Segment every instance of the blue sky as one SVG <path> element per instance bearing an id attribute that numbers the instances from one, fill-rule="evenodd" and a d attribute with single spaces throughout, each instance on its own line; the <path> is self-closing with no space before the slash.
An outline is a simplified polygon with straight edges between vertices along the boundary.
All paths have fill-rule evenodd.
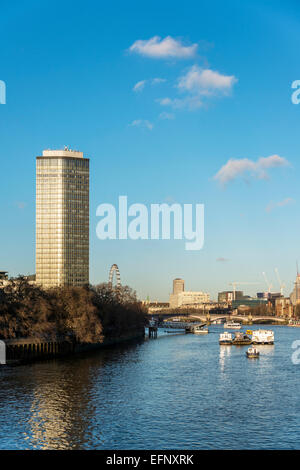
<path id="1" fill-rule="evenodd" d="M 276 266 L 287 286 L 285 293 L 290 294 L 295 276 L 296 260 L 300 258 L 299 235 L 299 139 L 300 107 L 291 103 L 291 83 L 299 78 L 300 5 L 295 1 L 192 1 L 121 2 L 33 1 L 1 2 L 0 30 L 1 46 L 0 78 L 7 85 L 7 103 L 0 106 L 1 206 L 0 267 L 12 275 L 35 272 L 35 157 L 46 148 L 61 148 L 65 145 L 82 150 L 91 160 L 91 225 L 90 275 L 92 283 L 107 281 L 109 267 L 115 262 L 119 265 L 122 281 L 134 287 L 142 298 L 167 300 L 173 277 L 184 277 L 188 290 L 205 290 L 215 296 L 218 291 L 228 289 L 231 281 L 248 281 L 261 283 L 243 290 L 251 294 L 266 288 L 261 273 L 265 271 L 278 291 L 274 270 Z M 184 251 L 184 241 L 98 240 L 96 236 L 96 207 L 103 202 L 117 204 L 119 195 L 127 195 L 129 204 L 137 202 L 146 204 L 168 202 L 205 203 L 205 243 L 202 251 Z M 226 163 L 222 184 L 214 177 Z"/>

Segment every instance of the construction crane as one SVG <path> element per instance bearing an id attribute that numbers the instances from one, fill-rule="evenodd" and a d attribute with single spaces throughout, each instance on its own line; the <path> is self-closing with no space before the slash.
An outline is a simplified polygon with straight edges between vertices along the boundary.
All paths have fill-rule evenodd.
<path id="1" fill-rule="evenodd" d="M 285 284 L 281 282 L 281 280 L 279 274 L 278 268 L 275 268 L 275 272 L 277 277 L 280 288 L 280 292 L 283 297 L 283 289 L 285 288 Z"/>
<path id="2" fill-rule="evenodd" d="M 243 282 L 235 281 L 228 284 L 233 286 L 233 300 L 236 300 L 236 286 L 239 285 L 251 285 L 249 284 L 256 285 L 260 283 L 254 282 Z"/>
<path id="3" fill-rule="evenodd" d="M 270 284 L 268 280 L 265 272 L 264 272 L 262 273 L 268 288 L 268 293 L 272 292 L 271 291 L 272 286 L 273 287 L 271 283 Z"/>

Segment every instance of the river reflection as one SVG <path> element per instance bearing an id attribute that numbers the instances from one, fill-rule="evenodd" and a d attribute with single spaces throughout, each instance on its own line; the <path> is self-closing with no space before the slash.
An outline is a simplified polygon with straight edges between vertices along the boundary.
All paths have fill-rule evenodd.
<path id="1" fill-rule="evenodd" d="M 84 443 L 85 437 L 88 432 L 89 420 L 93 413 L 93 401 L 91 396 L 92 380 L 89 367 L 83 367 L 75 371 L 71 366 L 69 373 L 63 368 L 59 366 L 52 369 L 51 374 L 54 380 L 50 380 L 49 373 L 46 378 L 43 374 L 37 376 L 36 385 L 34 389 L 32 402 L 30 407 L 29 432 L 24 433 L 24 437 L 27 441 L 29 447 L 47 449 L 62 449 L 79 448 Z M 98 364 L 101 371 L 101 359 Z"/>
<path id="2" fill-rule="evenodd" d="M 229 358 L 231 354 L 232 348 L 232 346 L 230 345 L 220 345 L 219 361 L 220 367 L 221 372 L 224 372 L 225 368 L 225 365 L 226 357 Z"/>
<path id="3" fill-rule="evenodd" d="M 204 336 L 160 334 L 156 339 L 66 359 L 43 362 L 25 366 L 0 368 L 0 414 L 1 424 L 0 449 L 170 449 L 251 448 L 298 448 L 300 440 L 300 425 L 299 384 L 300 366 L 293 365 L 291 358 L 293 341 L 300 338 L 300 330 L 287 327 L 269 327 L 275 330 L 275 346 L 258 346 L 260 358 L 256 360 L 248 360 L 245 353 L 248 347 L 218 346 L 219 333 L 224 330 L 218 326 L 211 326 L 209 334 Z"/>

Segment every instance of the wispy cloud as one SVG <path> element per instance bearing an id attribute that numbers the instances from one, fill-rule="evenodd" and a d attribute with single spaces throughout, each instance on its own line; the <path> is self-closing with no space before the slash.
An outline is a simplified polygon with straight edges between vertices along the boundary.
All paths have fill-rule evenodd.
<path id="1" fill-rule="evenodd" d="M 142 80 L 136 83 L 133 88 L 133 91 L 138 92 L 142 91 L 147 83 L 151 85 L 154 86 L 158 84 L 166 82 L 167 80 L 163 78 L 154 78 L 152 79 L 146 80 Z"/>
<path id="2" fill-rule="evenodd" d="M 160 112 L 159 118 L 163 120 L 171 120 L 175 119 L 175 114 L 173 113 L 162 112 L 161 114 Z"/>
<path id="3" fill-rule="evenodd" d="M 229 260 L 229 259 L 222 257 L 220 257 L 216 259 L 217 262 L 221 262 L 222 263 L 230 261 Z"/>
<path id="4" fill-rule="evenodd" d="M 174 98 L 172 99 L 168 97 L 162 98 L 155 100 L 162 106 L 168 106 L 174 109 L 182 109 L 186 108 L 190 110 L 194 110 L 197 109 L 203 105 L 203 103 L 201 99 L 197 96 L 186 96 L 188 97 L 180 98 Z"/>
<path id="5" fill-rule="evenodd" d="M 146 80 L 142 80 L 138 82 L 134 85 L 133 90 L 133 91 L 138 92 L 142 91 L 144 89 L 146 82 Z"/>
<path id="6" fill-rule="evenodd" d="M 158 78 L 160 77 L 152 79 L 152 85 L 154 85 L 166 82 L 167 80 L 163 78 Z"/>
<path id="7" fill-rule="evenodd" d="M 274 209 L 279 207 L 283 207 L 287 205 L 291 204 L 295 202 L 294 199 L 290 198 L 286 198 L 276 203 L 272 202 L 269 204 L 268 205 L 265 210 L 267 211 L 265 212 L 270 212 Z"/>
<path id="8" fill-rule="evenodd" d="M 229 182 L 234 180 L 237 178 L 247 174 L 254 177 L 262 179 L 266 179 L 268 176 L 267 170 L 271 168 L 287 166 L 289 163 L 286 159 L 277 155 L 273 155 L 268 157 L 262 157 L 255 161 L 251 160 L 247 158 L 239 159 L 231 159 L 224 165 L 221 168 L 213 178 L 223 185 L 225 185 Z"/>
<path id="9" fill-rule="evenodd" d="M 184 45 L 181 40 L 172 38 L 171 36 L 168 36 L 163 39 L 159 36 L 155 36 L 147 40 L 137 40 L 130 46 L 129 51 L 142 55 L 142 56 L 159 59 L 167 59 L 172 58 L 183 59 L 187 59 L 195 56 L 198 46 L 197 44 L 188 45 Z"/>
<path id="10" fill-rule="evenodd" d="M 209 95 L 218 93 L 227 94 L 231 90 L 233 86 L 237 81 L 236 77 L 222 74 L 217 71 L 214 71 L 210 69 L 203 69 L 196 65 L 194 65 L 188 69 L 187 73 L 179 78 L 177 87 L 182 91 L 185 91 L 191 93 L 208 96 Z"/>
<path id="11" fill-rule="evenodd" d="M 137 120 L 132 121 L 132 123 L 128 125 L 134 127 L 140 127 L 145 128 L 151 130 L 152 130 L 154 126 L 150 121 L 141 119 L 137 119 Z"/>

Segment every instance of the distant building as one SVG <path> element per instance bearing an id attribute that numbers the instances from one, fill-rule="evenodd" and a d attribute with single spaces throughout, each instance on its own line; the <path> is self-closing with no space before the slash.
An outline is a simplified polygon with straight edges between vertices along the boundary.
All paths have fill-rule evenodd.
<path id="1" fill-rule="evenodd" d="M 184 291 L 184 280 L 176 278 L 173 282 L 173 292 L 170 296 L 170 308 L 176 308 L 184 306 L 190 306 L 202 304 L 210 302 L 210 296 L 208 293 L 200 292 Z"/>
<path id="2" fill-rule="evenodd" d="M 9 285 L 13 282 L 18 282 L 19 277 L 15 278 L 11 277 L 9 280 L 8 276 L 8 273 L 5 271 L 0 271 L 0 288 L 3 288 Z M 27 280 L 29 284 L 34 285 L 36 276 L 34 275 L 29 275 L 25 276 L 20 276 L 24 279 Z"/>
<path id="3" fill-rule="evenodd" d="M 178 294 L 182 292 L 184 292 L 184 280 L 179 278 L 177 278 L 173 280 L 173 293 L 174 295 Z"/>
<path id="4" fill-rule="evenodd" d="M 257 294 L 257 298 L 260 299 L 268 299 L 268 292 L 258 292 Z"/>
<path id="5" fill-rule="evenodd" d="M 268 301 L 270 306 L 271 304 L 273 308 L 275 308 L 275 304 L 277 299 L 279 299 L 283 298 L 283 295 L 279 292 L 275 293 L 268 293 Z"/>
<path id="6" fill-rule="evenodd" d="M 235 300 L 232 303 L 232 308 L 235 309 L 236 309 L 243 306 L 251 308 L 252 307 L 256 307 L 260 305 L 267 305 L 267 299 L 255 299 L 248 297 L 244 297 L 243 299 Z"/>
<path id="7" fill-rule="evenodd" d="M 182 306 L 186 306 L 188 305 L 190 306 L 198 304 L 202 304 L 210 302 L 210 294 L 202 292 L 201 291 L 197 292 L 188 291 L 186 292 L 182 292 L 178 294 L 178 307 Z"/>
<path id="8" fill-rule="evenodd" d="M 233 291 L 223 291 L 218 293 L 218 302 L 221 303 L 231 303 L 234 299 L 234 295 Z M 243 291 L 235 291 L 235 299 L 238 300 L 243 298 L 244 296 Z"/>
<path id="9" fill-rule="evenodd" d="M 177 278 L 173 280 L 173 291 L 171 295 L 170 293 L 169 303 L 171 308 L 176 308 L 178 305 L 178 294 L 184 291 L 184 280 L 180 278 Z"/>
<path id="10" fill-rule="evenodd" d="M 8 278 L 8 272 L 4 271 L 0 271 L 0 288 L 3 288 L 4 287 L 9 283 Z"/>
<path id="11" fill-rule="evenodd" d="M 284 317 L 288 318 L 292 317 L 293 313 L 293 306 L 291 302 L 290 298 L 286 298 L 283 297 L 275 299 L 275 312 L 276 316 Z"/>
<path id="12" fill-rule="evenodd" d="M 296 279 L 292 293 L 290 295 L 290 299 L 293 306 L 294 304 L 294 306 L 300 303 L 300 275 L 298 272 L 296 278 Z"/>

